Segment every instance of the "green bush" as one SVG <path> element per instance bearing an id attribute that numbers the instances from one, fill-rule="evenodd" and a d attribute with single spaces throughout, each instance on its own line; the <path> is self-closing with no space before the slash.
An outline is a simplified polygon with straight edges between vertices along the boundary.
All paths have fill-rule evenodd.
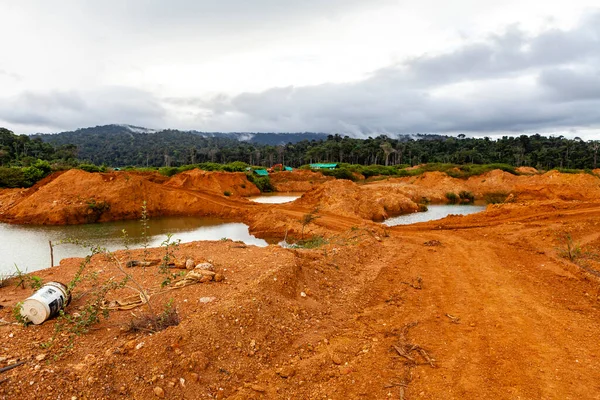
<path id="1" fill-rule="evenodd" d="M 449 192 L 445 194 L 445 196 L 450 204 L 457 204 L 459 201 L 459 196 L 456 194 L 452 192 Z"/>
<path id="2" fill-rule="evenodd" d="M 458 193 L 462 203 L 473 203 L 475 198 L 475 197 L 472 192 L 466 191 L 462 191 Z"/>
<path id="3" fill-rule="evenodd" d="M 224 196 L 228 197 L 231 196 L 232 193 L 229 191 L 224 191 Z"/>
<path id="4" fill-rule="evenodd" d="M 174 167 L 163 167 L 159 169 L 159 173 L 165 176 L 170 177 L 178 173 L 178 168 Z"/>
<path id="5" fill-rule="evenodd" d="M 253 183 L 261 192 L 271 192 L 275 191 L 275 189 L 272 185 L 268 176 L 259 177 L 254 175 L 254 174 L 250 172 L 246 174 L 249 181 Z"/>
<path id="6" fill-rule="evenodd" d="M 356 180 L 356 178 L 350 170 L 343 168 L 337 168 L 339 169 L 325 170 L 321 170 L 322 174 L 326 176 L 331 176 L 336 178 L 337 179 L 344 179 L 354 181 Z"/>
<path id="7" fill-rule="evenodd" d="M 38 181 L 49 175 L 52 169 L 48 161 L 41 160 L 37 160 L 34 164 L 28 167 L 23 168 L 23 173 L 26 186 L 32 186 Z"/>
<path id="8" fill-rule="evenodd" d="M 25 182 L 25 177 L 22 169 L 14 167 L 0 167 L 0 187 L 5 188 L 16 188 L 23 187 L 27 186 Z"/>
<path id="9" fill-rule="evenodd" d="M 101 172 L 102 170 L 102 168 L 97 166 L 93 164 L 80 164 L 78 167 L 78 168 L 87 172 Z"/>

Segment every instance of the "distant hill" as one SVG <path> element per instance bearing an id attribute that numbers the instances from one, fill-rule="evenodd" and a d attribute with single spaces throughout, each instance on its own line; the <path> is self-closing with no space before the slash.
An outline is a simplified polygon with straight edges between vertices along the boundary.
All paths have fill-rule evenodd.
<path id="1" fill-rule="evenodd" d="M 305 141 L 326 140 L 329 135 L 322 133 L 262 133 L 234 132 L 230 133 L 170 130 L 158 130 L 129 125 L 111 124 L 52 134 L 38 134 L 31 136 L 56 146 L 69 144 L 77 146 L 79 159 L 97 164 L 103 164 L 115 166 L 135 165 L 140 166 L 176 165 L 209 161 L 222 161 L 243 159 L 251 163 L 255 147 L 278 146 Z"/>
<path id="2" fill-rule="evenodd" d="M 205 132 L 193 130 L 189 131 L 182 131 L 169 129 L 162 131 L 177 132 L 185 134 L 190 133 L 205 138 L 229 139 L 251 143 L 276 146 L 291 143 L 296 143 L 305 140 L 323 140 L 327 139 L 328 134 L 324 133 L 304 132 L 293 133 L 237 132 Z M 98 135 L 129 135 L 133 133 L 152 134 L 163 132 L 160 130 L 152 129 L 130 125 L 122 124 L 106 125 L 79 129 L 74 131 L 69 131 L 51 134 L 37 134 L 32 136 L 41 138 L 44 142 L 55 143 L 70 143 L 77 144 L 70 139 L 81 139 L 89 136 L 98 137 Z"/>

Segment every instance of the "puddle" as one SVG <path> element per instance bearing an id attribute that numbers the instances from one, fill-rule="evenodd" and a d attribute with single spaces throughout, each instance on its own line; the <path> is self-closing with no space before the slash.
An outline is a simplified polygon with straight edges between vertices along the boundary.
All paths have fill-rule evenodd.
<path id="1" fill-rule="evenodd" d="M 486 209 L 486 206 L 466 205 L 428 205 L 428 211 L 408 214 L 403 215 L 387 219 L 383 224 L 390 226 L 405 225 L 441 219 L 451 214 L 458 215 L 466 215 L 480 212 Z"/>
<path id="2" fill-rule="evenodd" d="M 64 239 L 71 238 L 100 245 L 112 251 L 124 248 L 122 231 L 125 229 L 131 242 L 130 248 L 142 247 L 144 243 L 141 224 L 139 220 L 131 220 L 94 224 L 59 226 L 40 226 L 0 224 L 0 276 L 15 272 L 15 263 L 23 273 L 50 267 L 50 240 L 55 244 Z M 233 223 L 212 218 L 190 217 L 169 217 L 149 220 L 148 239 L 151 247 L 159 247 L 169 233 L 173 234 L 172 240 L 181 239 L 182 243 L 200 240 L 218 240 L 225 238 L 263 247 L 269 245 L 266 241 L 250 235 L 247 224 Z M 87 248 L 65 244 L 54 247 L 54 264 L 57 265 L 61 259 L 72 257 L 83 257 L 91 253 Z"/>
<path id="3" fill-rule="evenodd" d="M 286 192 L 285 194 L 279 193 L 267 193 L 260 196 L 253 197 L 249 197 L 248 200 L 259 203 L 274 204 L 279 204 L 291 202 L 299 198 L 304 193 L 292 192 Z"/>

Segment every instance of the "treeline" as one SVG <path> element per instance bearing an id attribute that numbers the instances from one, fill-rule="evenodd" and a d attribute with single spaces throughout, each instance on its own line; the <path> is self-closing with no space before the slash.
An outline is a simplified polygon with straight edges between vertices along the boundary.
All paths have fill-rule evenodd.
<path id="1" fill-rule="evenodd" d="M 73 145 L 55 146 L 44 142 L 38 138 L 31 138 L 26 135 L 17 135 L 4 128 L 0 128 L 0 187 L 7 187 L 11 188 L 32 186 L 36 182 L 49 174 L 52 170 L 54 164 L 54 169 L 64 169 L 78 165 L 77 156 L 77 147 Z"/>
<path id="2" fill-rule="evenodd" d="M 533 136 L 504 137 L 494 140 L 487 138 L 469 138 L 462 135 L 455 137 L 436 135 L 403 136 L 393 139 L 386 136 L 381 136 L 358 139 L 336 134 L 330 135 L 325 140 L 304 140 L 284 145 L 259 144 L 223 137 L 204 137 L 195 133 L 169 130 L 152 133 L 124 131 L 122 126 L 112 125 L 53 135 L 43 135 L 42 139 L 56 145 L 76 145 L 79 159 L 93 164 L 117 167 L 131 166 L 146 167 L 171 167 L 208 162 L 223 164 L 238 161 L 254 165 L 270 166 L 276 163 L 281 163 L 295 167 L 314 162 L 341 162 L 365 165 L 415 165 L 427 163 L 480 164 L 500 163 L 515 166 L 531 166 L 539 169 L 568 168 L 576 169 L 597 168 L 599 141 L 586 141 L 576 138 Z"/>
<path id="3" fill-rule="evenodd" d="M 469 138 L 464 135 L 456 137 L 433 135 L 402 136 L 394 139 L 383 135 L 360 140 L 336 134 L 321 140 L 307 140 L 281 145 L 253 143 L 224 136 L 206 137 L 197 133 L 168 130 L 157 132 L 137 132 L 115 124 L 60 134 L 35 136 L 17 135 L 6 129 L 0 127 L 0 187 L 29 187 L 53 170 L 77 167 L 90 171 L 103 170 L 107 167 L 161 168 L 162 173 L 171 174 L 191 166 L 212 168 L 216 165 L 235 165 L 236 171 L 246 166 L 270 166 L 279 163 L 295 167 L 317 162 L 332 162 L 346 164 L 341 171 L 327 173 L 350 178 L 353 172 L 367 176 L 382 175 L 404 175 L 403 167 L 434 163 L 437 169 L 453 171 L 440 165 L 503 165 L 505 170 L 521 166 L 530 166 L 541 170 L 560 169 L 590 169 L 598 167 L 598 153 L 600 141 L 584 141 L 578 138 L 533 136 L 504 137 L 494 140 L 487 138 Z"/>

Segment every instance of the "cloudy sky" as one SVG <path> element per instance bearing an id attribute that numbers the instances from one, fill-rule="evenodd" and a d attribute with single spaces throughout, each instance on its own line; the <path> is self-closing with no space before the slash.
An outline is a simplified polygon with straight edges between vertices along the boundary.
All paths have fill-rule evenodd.
<path id="1" fill-rule="evenodd" d="M 361 135 L 383 133 L 460 133 L 492 136 L 535 132 L 600 140 L 600 3 L 596 0 L 368 0 L 58 0 L 0 0 L 0 125 L 19 133 L 54 132 L 111 123 L 124 123 L 153 128 L 193 129 L 211 131 L 319 131 Z"/>

